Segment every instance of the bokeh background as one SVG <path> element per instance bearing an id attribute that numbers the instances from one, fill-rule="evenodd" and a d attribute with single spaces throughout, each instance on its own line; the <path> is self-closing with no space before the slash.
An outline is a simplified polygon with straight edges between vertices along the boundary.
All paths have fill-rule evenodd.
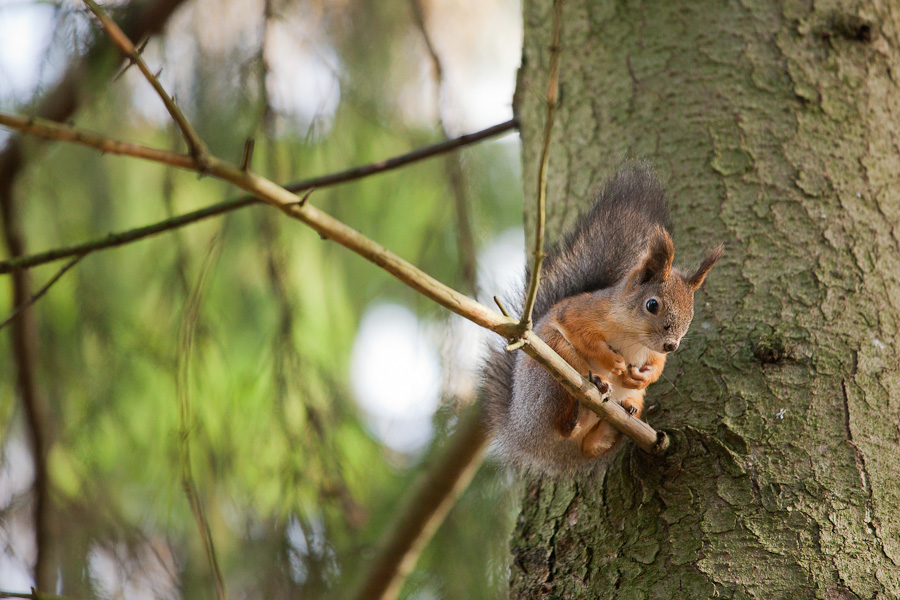
<path id="1" fill-rule="evenodd" d="M 460 407 L 471 403 L 486 334 L 417 295 L 374 266 L 266 206 L 254 206 L 137 243 L 91 255 L 64 276 L 36 306 L 40 334 L 37 384 L 51 407 L 56 427 L 49 465 L 62 594 L 105 598 L 193 598 L 213 595 L 202 543 L 182 483 L 183 439 L 189 439 L 193 477 L 204 505 L 230 597 L 338 597 L 362 571 L 406 492 L 455 424 Z M 283 183 L 378 160 L 508 120 L 521 48 L 521 12 L 517 0 L 187 0 L 143 55 L 216 155 L 239 161 L 246 138 L 255 138 L 254 170 Z M 519 139 L 512 133 L 447 156 L 314 193 L 310 201 L 457 289 L 487 301 L 519 282 L 524 263 Z M 18 180 L 17 204 L 29 252 L 84 241 L 153 222 L 240 195 L 219 182 L 137 161 L 59 144 L 46 147 Z M 516 508 L 514 483 L 488 460 L 425 551 L 402 592 L 402 598 L 483 598 L 504 595 L 509 560 L 507 542 Z M 98 34 L 97 24 L 78 1 L 0 0 L 0 110 L 25 114 Z M 33 469 L 7 329 L 0 339 L 0 590 L 27 590 L 36 553 L 32 508 Z M 113 136 L 166 148 L 180 148 L 179 136 L 160 101 L 135 68 L 116 80 L 84 81 L 86 99 L 75 124 Z M 0 275 L 0 319 L 12 312 L 10 277 Z M 54 275 L 59 264 L 33 270 L 36 287 Z M 459 235 L 461 217 L 470 225 L 471 237 Z"/>

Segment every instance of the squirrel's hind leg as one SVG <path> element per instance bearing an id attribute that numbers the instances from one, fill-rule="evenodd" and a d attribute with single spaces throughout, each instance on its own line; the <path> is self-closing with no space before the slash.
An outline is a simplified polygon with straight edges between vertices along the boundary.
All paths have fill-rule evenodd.
<path id="1" fill-rule="evenodd" d="M 621 436 L 619 432 L 607 422 L 602 420 L 598 420 L 591 430 L 586 433 L 581 443 L 581 452 L 583 457 L 587 459 L 592 459 L 604 454 L 613 448 L 618 442 Z"/>
<path id="2" fill-rule="evenodd" d="M 592 459 L 608 452 L 621 440 L 621 433 L 607 422 L 600 420 L 585 434 L 581 444 L 582 455 L 587 459 Z M 618 401 L 634 418 L 640 418 L 643 407 L 643 394 L 638 395 L 631 395 Z M 591 413 L 586 409 L 582 409 L 581 413 Z M 583 414 L 578 417 L 581 423 Z"/>

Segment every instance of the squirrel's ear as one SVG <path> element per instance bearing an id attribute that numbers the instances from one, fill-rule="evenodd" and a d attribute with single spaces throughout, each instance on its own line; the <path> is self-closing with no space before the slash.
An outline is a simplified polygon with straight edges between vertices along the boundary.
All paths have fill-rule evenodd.
<path id="1" fill-rule="evenodd" d="M 712 250 L 701 263 L 697 271 L 692 275 L 686 279 L 686 283 L 692 290 L 696 291 L 703 283 L 708 273 L 717 262 L 723 253 L 723 246 L 721 245 Z"/>
<path id="2" fill-rule="evenodd" d="M 638 283 L 642 285 L 651 281 L 665 282 L 670 275 L 674 256 L 674 244 L 668 232 L 659 227 L 649 241 L 649 251 L 638 271 Z"/>

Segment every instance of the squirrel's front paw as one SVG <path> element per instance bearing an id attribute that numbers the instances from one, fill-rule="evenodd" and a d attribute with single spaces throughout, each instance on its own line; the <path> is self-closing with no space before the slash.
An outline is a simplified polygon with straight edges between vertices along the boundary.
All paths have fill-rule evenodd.
<path id="1" fill-rule="evenodd" d="M 588 379 L 597 387 L 601 394 L 605 394 L 610 391 L 610 387 L 609 383 L 597 374 L 589 371 Z"/>
<path id="2" fill-rule="evenodd" d="M 620 376 L 625 375 L 628 367 L 625 362 L 623 357 L 619 356 L 618 354 L 612 353 L 611 369 L 609 369 L 613 375 Z"/>
<path id="3" fill-rule="evenodd" d="M 627 372 L 623 375 L 621 379 L 623 387 L 630 389 L 645 389 L 649 384 L 649 379 L 647 375 L 641 372 L 639 368 L 633 366 L 629 366 Z"/>

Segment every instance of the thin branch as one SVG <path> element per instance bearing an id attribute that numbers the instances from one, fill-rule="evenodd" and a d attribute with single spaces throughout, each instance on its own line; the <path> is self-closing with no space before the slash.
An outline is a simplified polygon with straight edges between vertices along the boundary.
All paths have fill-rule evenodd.
<path id="1" fill-rule="evenodd" d="M 189 369 L 196 327 L 208 278 L 213 266 L 219 257 L 222 244 L 218 234 L 212 241 L 212 245 L 205 259 L 197 282 L 188 299 L 181 318 L 179 328 L 179 350 L 177 358 L 177 369 L 176 390 L 179 409 L 180 429 L 180 456 L 182 484 L 199 531 L 213 578 L 217 600 L 225 600 L 227 595 L 222 574 L 218 562 L 211 531 L 195 481 L 192 469 L 190 446 L 190 437 L 192 426 L 190 395 Z"/>
<path id="2" fill-rule="evenodd" d="M 523 329 L 532 328 L 532 315 L 539 285 L 541 268 L 544 257 L 543 247 L 545 224 L 545 210 L 547 187 L 547 176 L 549 160 L 549 149 L 555 114 L 558 102 L 559 65 L 562 10 L 562 0 L 554 0 L 554 13 L 548 87 L 546 98 L 546 114 L 538 180 L 535 243 L 531 275 L 520 324 Z"/>
<path id="3" fill-rule="evenodd" d="M 53 594 L 41 593 L 32 588 L 32 592 L 20 592 L 0 591 L 0 599 L 14 599 L 37 600 L 75 600 L 72 598 Z"/>
<path id="4" fill-rule="evenodd" d="M 416 559 L 427 542 L 433 535 L 459 497 L 466 488 L 480 465 L 489 439 L 479 404 L 462 421 L 445 449 L 435 463 L 428 468 L 404 503 L 385 536 L 361 584 L 352 597 L 361 600 L 391 600 L 399 594 L 403 582 L 414 566 Z"/>
<path id="5" fill-rule="evenodd" d="M 50 563 L 57 537 L 51 529 L 49 483 L 46 462 L 53 436 L 53 415 L 37 388 L 33 377 L 37 358 L 37 326 L 32 311 L 26 310 L 12 327 L 12 335 L 17 377 L 16 385 L 23 405 L 35 464 L 34 488 L 35 492 L 34 514 L 37 554 L 34 571 L 36 586 L 45 589 L 52 589 L 57 574 Z M 107 43 L 98 41 L 89 46 L 84 55 L 72 61 L 57 84 L 37 102 L 36 115 L 62 122 L 69 119 L 88 95 L 83 92 L 83 82 L 93 76 L 101 80 L 117 66 L 107 59 Z M 16 135 L 9 139 L 0 153 L 0 210 L 3 214 L 4 232 L 10 257 L 15 259 L 25 254 L 24 244 L 15 222 L 13 199 L 16 179 L 36 153 L 25 154 L 22 136 Z M 183 0 L 152 0 L 145 2 L 132 2 L 127 9 L 124 28 L 134 37 L 143 38 L 159 31 Z M 13 304 L 17 305 L 29 296 L 29 274 L 23 271 L 13 275 Z M 31 598 L 57 598 L 51 595 L 40 594 L 32 590 Z"/>
<path id="6" fill-rule="evenodd" d="M 89 46 L 84 55 L 74 60 L 68 67 L 56 86 L 43 96 L 34 114 L 60 122 L 66 121 L 74 114 L 89 95 L 83 92 L 84 82 L 95 76 L 97 80 L 102 80 L 113 74 L 119 65 L 108 60 L 108 44 L 105 39 L 100 38 Z M 182 4 L 185 0 L 152 0 L 148 2 L 131 2 L 126 11 L 123 28 L 128 35 L 135 39 L 142 39 L 160 31 L 176 9 Z M 23 153 L 21 136 L 14 136 L 0 153 L 0 179 L 15 179 L 16 175 L 26 166 L 26 158 Z"/>
<path id="7" fill-rule="evenodd" d="M 55 589 L 56 571 L 53 562 L 58 536 L 53 530 L 48 459 L 54 436 L 53 414 L 37 383 L 37 372 L 40 354 L 38 346 L 38 326 L 34 311 L 28 309 L 31 292 L 30 272 L 21 271 L 12 275 L 12 305 L 26 309 L 14 320 L 10 331 L 13 361 L 15 366 L 15 390 L 22 404 L 34 468 L 33 491 L 33 516 L 36 556 L 33 575 L 36 587 L 45 590 Z M 15 152 L 7 165 L 11 169 L 0 174 L 0 219 L 2 223 L 2 233 L 9 255 L 15 258 L 25 253 L 24 233 L 16 212 L 14 188 L 15 175 L 18 171 L 20 154 Z"/>
<path id="8" fill-rule="evenodd" d="M 259 199 L 249 195 L 216 204 L 153 224 L 111 234 L 99 239 L 47 251 L 29 256 L 17 257 L 0 263 L 0 274 L 28 268 L 76 255 L 123 245 L 215 216 L 258 203 Z M 464 147 L 515 129 L 516 123 L 511 120 L 480 131 L 414 150 L 405 154 L 338 172 L 290 183 L 285 186 L 287 190 L 298 192 L 314 188 L 328 187 L 360 179 L 375 174 L 391 170 Z M 51 136 L 36 119 L 34 129 L 26 129 L 29 119 L 0 113 L 0 124 L 49 139 L 81 143 L 77 138 L 79 132 L 70 132 L 68 138 Z M 178 158 L 179 163 L 173 166 L 190 169 L 190 160 L 183 156 L 163 153 L 169 159 Z M 160 152 L 153 149 L 139 146 L 142 152 Z M 133 153 L 108 151 L 112 153 L 138 156 Z M 96 148 L 96 143 L 82 143 Z"/>
<path id="9" fill-rule="evenodd" d="M 139 69 L 163 101 L 167 110 L 178 126 L 190 149 L 191 154 L 201 167 L 206 165 L 208 161 L 208 151 L 205 145 L 173 100 L 162 86 L 158 79 L 148 68 L 141 54 L 128 37 L 117 24 L 94 0 L 83 0 L 100 22 L 103 28 L 111 40 Z"/>
<path id="10" fill-rule="evenodd" d="M 468 204 L 464 174 L 460 155 L 447 156 L 445 163 L 454 202 L 457 221 L 457 240 L 459 257 L 462 273 L 462 278 L 472 295 L 477 295 L 477 257 Z M 437 105 L 438 123 L 446 139 L 450 137 L 442 112 L 442 101 L 444 86 L 444 71 L 442 63 L 427 28 L 422 0 L 411 0 L 412 9 L 416 25 L 420 31 L 432 63 L 437 97 Z"/>
<path id="11" fill-rule="evenodd" d="M 510 317 L 505 317 L 440 282 L 347 225 L 318 209 L 308 202 L 301 204 L 295 194 L 265 178 L 211 157 L 206 174 L 231 183 L 315 230 L 324 238 L 332 240 L 374 263 L 413 289 L 455 313 L 510 340 L 521 338 L 527 342 L 523 350 L 551 373 L 570 394 L 637 443 L 642 449 L 655 454 L 664 454 L 668 447 L 668 439 L 663 432 L 658 433 L 647 424 L 633 417 L 617 403 L 609 403 L 594 385 L 580 374 L 530 330 L 522 333 L 519 323 Z M 68 127 L 57 124 L 61 133 Z M 196 165 L 189 170 L 200 171 Z M 46 130 L 53 129 L 44 123 Z M 193 159 L 186 157 L 193 164 Z"/>
<path id="12" fill-rule="evenodd" d="M 513 119 L 477 132 L 467 134 L 432 145 L 420 148 L 399 156 L 349 169 L 329 175 L 295 183 L 285 187 L 289 191 L 296 192 L 313 187 L 323 187 L 358 179 L 373 174 L 395 169 L 408 164 L 448 152 L 512 130 L 518 127 L 517 122 Z"/>
<path id="13" fill-rule="evenodd" d="M 28 308 L 40 299 L 64 274 L 78 263 L 85 256 L 81 254 L 76 256 L 62 267 L 39 291 L 35 293 L 23 303 L 15 308 L 11 315 L 6 319 L 0 323 L 0 331 L 13 321 Z"/>
<path id="14" fill-rule="evenodd" d="M 47 140 L 64 141 L 94 148 L 104 153 L 140 158 L 189 170 L 198 170 L 199 164 L 193 157 L 137 144 L 117 140 L 71 126 L 37 117 L 26 117 L 0 112 L 0 125 Z"/>
<path id="15" fill-rule="evenodd" d="M 209 169 L 209 175 L 228 181 L 283 211 L 289 216 L 305 223 L 326 239 L 330 239 L 351 250 L 382 268 L 410 287 L 446 308 L 475 323 L 509 339 L 522 338 L 525 342 L 524 350 L 555 377 L 561 385 L 583 404 L 637 443 L 640 447 L 650 453 L 661 454 L 668 449 L 668 439 L 663 432 L 658 433 L 647 424 L 632 416 L 618 404 L 606 402 L 608 395 L 601 395 L 595 385 L 582 376 L 532 331 L 521 333 L 518 322 L 511 318 L 505 317 L 445 285 L 358 232 L 308 203 L 298 204 L 297 196 L 262 177 L 212 159 Z"/>

